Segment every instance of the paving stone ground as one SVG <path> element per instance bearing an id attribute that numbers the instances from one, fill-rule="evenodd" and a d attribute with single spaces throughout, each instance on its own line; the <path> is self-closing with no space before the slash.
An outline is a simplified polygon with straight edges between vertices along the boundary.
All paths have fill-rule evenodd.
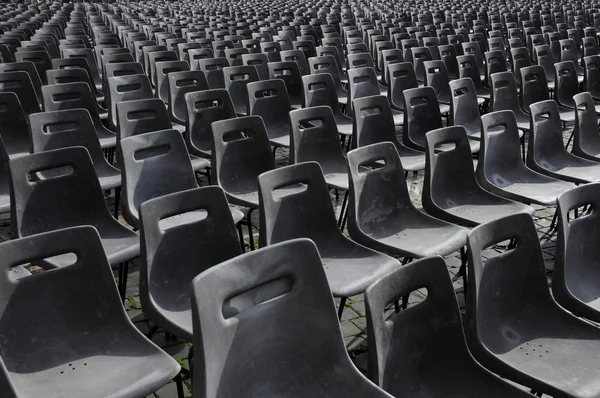
<path id="1" fill-rule="evenodd" d="M 362 372 L 366 372 L 367 360 L 367 330 L 364 299 L 363 295 L 358 295 L 347 299 L 341 322 L 341 328 L 344 338 L 344 342 L 354 363 Z M 144 314 L 139 299 L 139 259 L 135 259 L 129 269 L 125 306 L 128 314 L 133 323 L 144 333 L 148 333 L 153 325 Z M 190 344 L 180 339 L 169 339 L 161 329 L 152 335 L 153 341 L 171 355 L 184 367 L 189 369 L 188 359 Z M 456 252 L 445 258 L 446 263 L 453 282 L 459 305 L 464 311 L 463 279 L 457 275 L 461 264 L 460 253 Z M 540 237 L 546 234 L 554 214 L 554 207 L 533 206 L 536 210 L 534 220 Z M 424 172 L 414 174 L 410 172 L 407 181 L 411 198 L 417 207 L 421 209 L 421 195 L 423 184 Z M 556 244 L 554 235 L 550 240 L 542 239 L 543 245 L 543 251 L 549 275 L 552 273 Z M 172 382 L 147 398 L 177 398 L 177 393 L 175 383 Z M 8 220 L 0 220 L 0 239 L 5 240 L 10 239 L 10 226 Z M 503 251 L 502 243 L 495 247 L 486 249 L 483 254 L 484 259 L 494 257 Z M 409 306 L 417 303 L 425 297 L 426 292 L 416 291 L 410 295 Z M 276 158 L 278 166 L 287 165 L 287 151 L 279 149 Z M 338 216 L 342 203 L 343 195 L 339 195 L 337 199 L 333 191 L 331 196 Z M 185 396 L 191 396 L 191 386 L 189 380 L 185 380 Z M 258 212 L 253 212 L 253 226 L 258 227 Z M 113 196 L 108 196 L 107 201 L 110 209 L 113 209 L 114 200 Z M 244 226 L 246 246 L 249 250 L 248 237 L 248 232 Z M 254 229 L 255 242 L 258 242 L 258 228 Z M 200 184 L 207 185 L 206 177 L 201 177 Z M 565 143 L 570 134 L 565 132 Z M 119 221 L 127 225 L 120 216 Z M 343 233 L 348 234 L 347 229 Z"/>

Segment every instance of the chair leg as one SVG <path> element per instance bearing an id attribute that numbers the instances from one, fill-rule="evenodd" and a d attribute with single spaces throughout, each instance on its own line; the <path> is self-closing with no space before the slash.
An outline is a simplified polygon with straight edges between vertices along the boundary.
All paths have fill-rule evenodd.
<path id="1" fill-rule="evenodd" d="M 245 247 L 243 233 L 242 227 L 242 223 L 241 221 L 237 223 L 236 227 L 238 231 L 242 253 L 245 253 Z"/>
<path id="2" fill-rule="evenodd" d="M 346 298 L 344 297 L 343 296 L 340 300 L 340 302 L 338 310 L 338 317 L 340 321 L 341 321 L 344 308 L 345 308 Z"/>
<path id="3" fill-rule="evenodd" d="M 466 296 L 468 285 L 466 268 L 467 262 L 467 252 L 465 249 L 465 247 L 461 247 L 460 251 L 461 259 L 461 266 L 459 272 L 459 276 L 460 274 L 463 278 L 463 282 L 464 288 L 465 300 L 466 302 Z"/>
<path id="4" fill-rule="evenodd" d="M 119 291 L 122 301 L 124 302 L 126 298 L 127 279 L 128 275 L 128 269 L 129 261 L 125 261 L 119 265 Z"/>
<path id="5" fill-rule="evenodd" d="M 180 373 L 176 375 L 174 379 L 175 383 L 176 383 L 177 389 L 178 398 L 185 398 L 183 386 L 183 381 L 181 375 L 181 373 Z"/>
<path id="6" fill-rule="evenodd" d="M 338 220 L 338 227 L 340 227 L 340 229 L 343 229 L 343 226 L 342 221 L 343 223 L 345 217 L 345 213 L 347 213 L 347 208 L 348 202 L 347 204 L 349 192 L 347 189 L 344 195 L 344 196 L 340 213 Z"/>
<path id="7" fill-rule="evenodd" d="M 525 135 L 522 135 L 520 142 L 521 140 L 522 157 L 523 161 L 527 160 L 526 159 L 525 146 Z"/>
<path id="8" fill-rule="evenodd" d="M 119 210 L 120 196 L 121 187 L 117 187 L 113 190 L 115 191 L 115 196 L 114 215 L 115 219 L 118 219 Z"/>
<path id="9" fill-rule="evenodd" d="M 565 147 L 565 148 L 567 151 L 574 137 L 574 133 L 575 131 L 574 129 L 571 133 L 571 134 Z"/>
<path id="10" fill-rule="evenodd" d="M 250 251 L 252 251 L 255 249 L 254 244 L 253 228 L 251 220 L 252 212 L 255 210 L 250 208 L 246 216 L 247 220 L 247 224 L 249 236 Z"/>

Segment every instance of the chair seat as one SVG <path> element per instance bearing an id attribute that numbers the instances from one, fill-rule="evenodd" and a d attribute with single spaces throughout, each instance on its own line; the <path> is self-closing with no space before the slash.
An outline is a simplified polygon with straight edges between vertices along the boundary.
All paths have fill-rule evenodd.
<path id="1" fill-rule="evenodd" d="M 111 174 L 104 175 L 100 175 L 97 170 L 98 177 L 102 190 L 110 190 L 121 186 L 121 173 L 117 170 Z"/>
<path id="2" fill-rule="evenodd" d="M 486 101 L 486 100 L 487 99 L 482 96 L 478 96 L 477 98 L 477 102 L 478 106 L 482 106 Z M 490 99 L 489 95 L 488 97 L 488 101 Z"/>
<path id="3" fill-rule="evenodd" d="M 450 110 L 450 105 L 441 103 L 439 105 L 440 112 L 442 115 L 446 115 L 449 114 Z"/>
<path id="4" fill-rule="evenodd" d="M 10 212 L 10 195 L 8 194 L 3 194 L 1 195 L 0 196 L 0 214 L 2 214 Z"/>
<path id="5" fill-rule="evenodd" d="M 409 148 L 402 144 L 396 147 L 399 153 L 403 169 L 406 171 L 417 171 L 425 169 L 426 158 L 424 152 L 419 151 Z"/>
<path id="6" fill-rule="evenodd" d="M 555 165 L 541 164 L 544 168 L 548 167 L 548 170 L 555 174 L 559 178 L 579 183 L 596 182 L 600 181 L 600 163 L 594 162 L 589 160 L 573 157 L 569 163 L 564 165 L 556 164 Z"/>
<path id="7" fill-rule="evenodd" d="M 227 198 L 230 203 L 254 209 L 258 208 L 259 204 L 259 198 L 256 183 L 252 187 L 248 186 L 242 187 L 235 187 L 239 189 L 234 192 L 226 190 Z"/>
<path id="8" fill-rule="evenodd" d="M 100 112 L 99 115 L 100 119 L 103 120 L 107 120 L 108 118 L 108 113 L 107 111 L 105 112 Z"/>
<path id="9" fill-rule="evenodd" d="M 189 155 L 193 170 L 196 172 L 203 170 L 209 167 L 210 167 L 211 163 L 210 160 L 200 157 L 193 155 Z"/>
<path id="10" fill-rule="evenodd" d="M 575 121 L 575 111 L 571 109 L 559 106 L 559 112 L 560 120 L 565 123 L 571 123 Z"/>
<path id="11" fill-rule="evenodd" d="M 176 130 L 182 134 L 185 133 L 186 129 L 186 126 L 178 123 L 172 123 L 172 128 Z"/>
<path id="12" fill-rule="evenodd" d="M 140 397 L 147 396 L 167 383 L 179 372 L 180 368 L 176 361 L 138 333 L 121 331 L 118 339 L 112 338 L 113 334 L 103 329 L 85 331 L 85 347 L 68 350 L 68 359 L 66 359 L 63 345 L 68 343 L 69 347 L 77 347 L 77 341 L 82 339 L 82 336 L 65 336 L 65 343 L 49 341 L 47 350 L 32 355 L 40 358 L 30 358 L 31 362 L 41 365 L 35 369 L 20 369 L 11 373 L 12 366 L 8 363 L 9 372 L 19 394 L 25 397 L 39 397 L 44 396 L 60 398 L 77 397 L 101 398 L 110 396 L 115 398 Z M 49 359 L 53 362 L 59 362 L 48 366 Z M 75 373 L 77 377 L 68 377 Z M 100 373 L 104 377 L 97 377 Z"/>
<path id="13" fill-rule="evenodd" d="M 472 139 L 469 139 L 469 144 L 471 152 L 471 153 L 475 153 L 479 152 L 481 143 L 480 142 L 480 136 Z M 455 149 L 454 148 L 454 144 L 442 144 L 444 145 L 436 146 L 436 152 L 443 152 L 451 150 Z"/>
<path id="14" fill-rule="evenodd" d="M 364 247 L 346 238 L 341 241 L 318 247 L 326 274 L 332 293 L 336 297 L 349 297 L 361 293 L 374 282 L 400 265 L 396 259 Z"/>
<path id="15" fill-rule="evenodd" d="M 502 198 L 492 194 L 475 197 L 465 194 L 466 197 L 446 197 L 446 203 L 437 203 L 445 212 L 461 220 L 461 224 L 468 226 L 473 226 L 491 221 L 518 213 L 526 213 L 532 215 L 535 210 L 529 206 Z"/>
<path id="16" fill-rule="evenodd" d="M 395 126 L 402 126 L 404 123 L 404 112 L 400 111 L 397 110 L 392 108 L 392 114 Z"/>
<path id="17" fill-rule="evenodd" d="M 504 175 L 497 176 L 494 192 L 502 196 L 504 192 L 509 195 L 511 199 L 549 206 L 554 206 L 559 195 L 575 187 L 574 184 L 558 180 L 533 172 L 526 175 L 522 175 L 511 177 Z M 509 177 L 512 181 L 508 181 Z"/>
<path id="18" fill-rule="evenodd" d="M 353 132 L 353 120 L 349 117 L 345 115 L 344 116 L 341 112 L 339 113 L 334 113 L 335 119 L 336 124 L 338 129 L 338 133 L 344 135 L 351 136 Z"/>
<path id="19" fill-rule="evenodd" d="M 327 184 L 330 188 L 336 189 L 347 190 L 349 189 L 349 180 L 347 171 L 335 172 L 329 172 L 325 169 L 323 170 L 324 174 L 325 180 Z"/>
<path id="20" fill-rule="evenodd" d="M 96 129 L 96 132 L 102 149 L 106 149 L 115 148 L 116 146 L 117 135 L 104 128 L 105 129 Z"/>
<path id="21" fill-rule="evenodd" d="M 414 211 L 403 211 L 401 219 L 391 216 L 374 223 L 372 228 L 363 230 L 364 233 L 374 240 L 379 244 L 375 248 L 397 256 L 416 258 L 438 255 L 445 256 L 458 250 L 466 244 L 467 229 L 437 219 L 415 209 Z"/>
<path id="22" fill-rule="evenodd" d="M 288 135 L 285 135 L 274 138 L 269 138 L 270 144 L 276 147 L 281 147 L 288 148 L 290 145 L 290 136 Z"/>

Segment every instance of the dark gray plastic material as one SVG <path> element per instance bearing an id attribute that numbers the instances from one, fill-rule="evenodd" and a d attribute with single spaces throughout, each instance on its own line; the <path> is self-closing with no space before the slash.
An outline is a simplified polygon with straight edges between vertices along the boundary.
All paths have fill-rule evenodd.
<path id="1" fill-rule="evenodd" d="M 580 157 L 592 160 L 600 161 L 600 135 L 598 128 L 597 117 L 593 98 L 589 92 L 585 92 L 576 95 L 573 97 L 576 108 L 574 133 L 572 153 Z"/>
<path id="2" fill-rule="evenodd" d="M 187 119 L 188 117 L 185 96 L 188 93 L 198 91 L 209 90 L 208 83 L 204 74 L 202 71 L 197 70 L 195 71 L 181 71 L 168 73 L 168 87 L 169 91 L 168 96 L 168 106 L 172 121 L 182 125 L 187 125 Z"/>
<path id="3" fill-rule="evenodd" d="M 351 118 L 343 114 L 338 104 L 338 100 L 333 79 L 331 75 L 327 73 L 317 73 L 302 77 L 304 87 L 305 103 L 306 108 L 321 106 L 327 106 L 332 109 L 337 127 L 337 131 L 341 134 L 346 135 L 352 135 L 353 126 L 353 122 Z"/>
<path id="4" fill-rule="evenodd" d="M 284 80 L 278 79 L 272 80 L 258 81 L 247 84 L 247 90 L 248 112 L 251 115 L 259 116 L 263 119 L 271 145 L 278 147 L 289 147 L 290 143 L 291 126 L 288 113 L 292 109 Z"/>
<path id="5" fill-rule="evenodd" d="M 0 92 L 0 135 L 7 153 L 10 158 L 26 155 L 30 153 L 31 146 L 29 128 L 26 116 L 21 106 L 18 96 L 13 92 Z"/>

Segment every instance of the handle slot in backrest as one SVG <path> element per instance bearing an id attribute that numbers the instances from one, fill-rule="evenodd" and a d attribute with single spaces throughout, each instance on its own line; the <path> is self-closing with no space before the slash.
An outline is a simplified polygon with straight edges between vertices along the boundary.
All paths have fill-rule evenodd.
<path id="1" fill-rule="evenodd" d="M 65 93 L 62 93 L 52 94 L 51 98 L 53 102 L 58 102 L 71 101 L 80 100 L 82 97 L 80 92 L 69 92 Z"/>
<path id="2" fill-rule="evenodd" d="M 0 89 L 4 90 L 5 91 L 11 91 L 11 89 L 17 89 L 22 87 L 22 85 L 20 81 L 16 80 L 6 80 L 0 82 Z"/>
<path id="3" fill-rule="evenodd" d="M 250 75 L 247 73 L 242 73 L 240 74 L 231 74 L 230 77 L 230 81 L 241 81 L 248 80 L 250 79 Z"/>
<path id="4" fill-rule="evenodd" d="M 222 309 L 222 314 L 224 319 L 228 319 L 238 315 L 249 309 L 280 299 L 290 293 L 294 284 L 294 278 L 291 276 L 283 276 L 279 278 L 267 281 L 259 285 L 228 298 L 223 302 Z"/>
<path id="5" fill-rule="evenodd" d="M 363 118 L 374 116 L 379 114 L 382 112 L 382 108 L 378 106 L 374 106 L 376 107 L 369 107 L 360 109 L 359 112 L 360 117 Z"/>
<path id="6" fill-rule="evenodd" d="M 417 96 L 419 97 L 414 97 L 410 99 L 410 106 L 414 107 L 426 105 L 429 101 L 429 98 L 428 98 L 424 96 Z"/>
<path id="7" fill-rule="evenodd" d="M 35 184 L 53 179 L 64 178 L 75 174 L 75 169 L 71 165 L 67 164 L 55 165 L 56 166 L 34 168 L 27 173 L 27 179 L 30 183 Z"/>
<path id="8" fill-rule="evenodd" d="M 135 84 L 130 84 L 118 85 L 116 88 L 117 93 L 121 93 L 134 91 L 138 91 L 142 88 L 140 83 L 133 83 Z"/>
<path id="9" fill-rule="evenodd" d="M 80 128 L 80 123 L 75 121 L 67 121 L 65 122 L 53 122 L 43 125 L 42 128 L 43 133 L 48 134 L 52 134 L 76 130 Z"/>
<path id="10" fill-rule="evenodd" d="M 306 119 L 298 121 L 298 127 L 302 130 L 306 130 L 311 129 L 318 128 L 323 126 L 325 122 L 324 119 L 320 118 L 315 118 L 317 119 Z"/>
<path id="11" fill-rule="evenodd" d="M 143 148 L 135 151 L 133 155 L 135 161 L 142 161 L 147 159 L 156 157 L 163 156 L 169 153 L 172 149 L 170 143 L 161 145 Z"/>
<path id="12" fill-rule="evenodd" d="M 275 76 L 292 75 L 292 70 L 288 68 L 277 68 L 275 69 L 274 70 L 274 74 Z"/>
<path id="13" fill-rule="evenodd" d="M 237 141 L 241 141 L 254 138 L 255 134 L 254 130 L 245 130 L 241 129 L 241 130 L 230 131 L 226 132 L 222 136 L 222 141 L 225 143 L 229 143 Z"/>
<path id="14" fill-rule="evenodd" d="M 510 86 L 509 85 L 509 81 L 507 80 L 499 80 L 495 82 L 494 83 L 494 89 L 498 89 L 502 88 Z"/>

